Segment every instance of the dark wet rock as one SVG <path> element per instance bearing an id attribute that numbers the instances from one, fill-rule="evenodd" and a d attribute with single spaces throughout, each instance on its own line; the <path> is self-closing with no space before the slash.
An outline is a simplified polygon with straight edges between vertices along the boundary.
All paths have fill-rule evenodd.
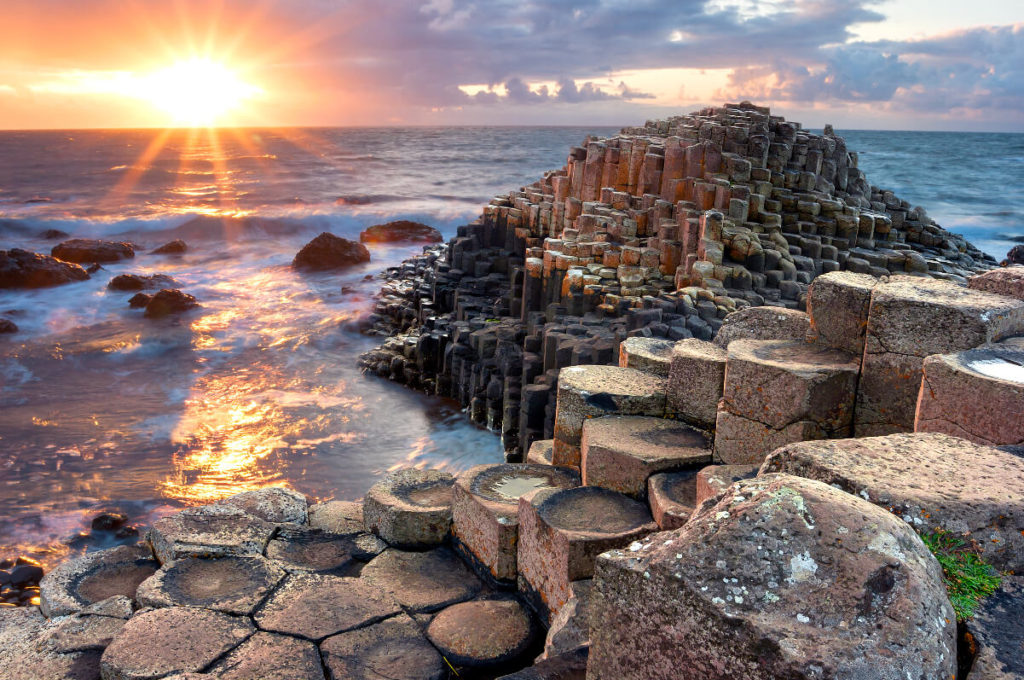
<path id="1" fill-rule="evenodd" d="M 409 468 L 396 471 L 373 485 L 369 490 L 364 500 L 363 515 L 366 528 L 391 545 L 401 548 L 417 549 L 439 545 L 445 541 L 450 530 L 452 518 L 452 485 L 455 479 L 451 474 L 437 470 L 422 470 Z"/>
<path id="2" fill-rule="evenodd" d="M 382 589 L 362 578 L 347 578 L 318 574 L 291 574 L 254 617 L 260 629 L 319 641 L 329 636 L 362 627 L 397 614 L 402 610 Z"/>
<path id="3" fill-rule="evenodd" d="M 43 638 L 45 644 L 60 653 L 67 653 L 94 650 L 101 650 L 107 647 L 126 624 L 125 619 L 102 616 L 90 616 L 74 615 L 64 619 Z"/>
<path id="4" fill-rule="evenodd" d="M 89 553 L 63 563 L 45 575 L 40 582 L 41 610 L 48 616 L 58 616 L 77 612 L 89 606 L 119 595 L 134 599 L 138 585 L 156 571 L 159 565 L 153 560 L 151 552 L 143 547 L 120 546 L 115 548 Z"/>
<path id="5" fill-rule="evenodd" d="M 308 508 L 308 520 L 311 528 L 338 534 L 358 533 L 364 531 L 363 510 L 363 501 L 327 501 L 313 505 Z"/>
<path id="6" fill-rule="evenodd" d="M 877 506 L 820 482 L 786 475 L 773 475 L 738 482 L 717 504 L 705 503 L 683 529 L 655 535 L 624 550 L 609 551 L 598 559 L 592 617 L 591 646 L 587 677 L 594 680 L 655 680 L 679 677 L 681 668 L 694 677 L 711 679 L 848 678 L 879 680 L 899 677 L 952 678 L 956 668 L 956 624 L 936 560 L 906 523 Z"/>
<path id="7" fill-rule="evenodd" d="M 9 581 L 13 586 L 23 587 L 27 585 L 38 584 L 44 575 L 44 572 L 41 566 L 37 565 L 22 564 L 14 567 L 9 573 Z"/>
<path id="8" fill-rule="evenodd" d="M 94 517 L 91 521 L 91 527 L 93 530 L 106 531 L 115 531 L 121 528 L 126 524 L 128 517 L 122 513 L 114 512 L 104 512 Z"/>
<path id="9" fill-rule="evenodd" d="M 53 257 L 18 249 L 0 250 L 0 288 L 38 288 L 54 286 L 89 279 L 88 273 L 79 265 L 61 261 Z"/>
<path id="10" fill-rule="evenodd" d="M 449 677 L 447 668 L 439 654 L 423 635 L 414 620 L 403 614 L 370 626 L 331 637 L 321 643 L 321 651 L 332 678 L 351 680 L 377 680 L 385 678 L 408 680 L 440 680 Z"/>
<path id="11" fill-rule="evenodd" d="M 518 672 L 500 677 L 499 680 L 585 680 L 588 657 L 589 647 L 584 646 L 562 654 L 543 659 L 533 665 Z"/>
<path id="12" fill-rule="evenodd" d="M 142 293 L 141 292 L 136 294 L 129 299 L 129 304 L 131 308 L 145 308 L 153 298 L 153 295 Z"/>
<path id="13" fill-rule="evenodd" d="M 196 298 L 177 289 L 163 289 L 153 295 L 146 305 L 144 315 L 149 318 L 158 318 L 172 314 L 183 313 L 198 306 Z"/>
<path id="14" fill-rule="evenodd" d="M 270 592 L 285 576 L 284 570 L 278 565 L 261 557 L 226 557 L 218 559 L 190 558 L 168 563 L 140 585 L 137 591 L 139 605 L 148 607 L 193 606 L 239 615 L 250 615 Z"/>
<path id="15" fill-rule="evenodd" d="M 52 256 L 67 262 L 82 263 L 98 263 L 115 262 L 125 259 L 134 258 L 135 252 L 133 246 L 127 242 L 119 242 L 88 239 L 72 239 L 56 245 L 51 251 Z"/>
<path id="16" fill-rule="evenodd" d="M 453 605 L 439 612 L 427 628 L 427 635 L 430 640 L 453 665 L 470 667 L 490 667 L 514 661 L 527 650 L 534 637 L 534 625 L 529 613 L 517 599 L 476 600 Z"/>
<path id="17" fill-rule="evenodd" d="M 435 243 L 444 240 L 441 234 L 437 229 L 424 224 L 406 220 L 399 220 L 369 227 L 360 233 L 360 242 L 368 243 L 412 242 L 419 243 Z"/>
<path id="18" fill-rule="evenodd" d="M 305 524 L 307 520 L 307 498 L 299 492 L 281 487 L 269 487 L 240 493 L 219 502 L 221 504 L 235 507 L 250 515 L 271 523 L 290 523 Z"/>
<path id="19" fill-rule="evenodd" d="M 127 274 L 121 274 L 111 279 L 107 286 L 109 289 L 121 291 L 138 291 L 150 289 L 156 289 L 171 288 L 177 284 L 174 279 L 168 276 L 159 274 L 149 275 Z"/>
<path id="20" fill-rule="evenodd" d="M 178 239 L 158 247 L 151 252 L 154 254 L 181 254 L 187 251 L 187 246 L 186 242 L 180 239 Z"/>
<path id="21" fill-rule="evenodd" d="M 9 334 L 18 332 L 18 326 L 13 322 L 7 319 L 0 318 L 0 334 Z"/>
<path id="22" fill-rule="evenodd" d="M 362 244 L 324 232 L 305 245 L 294 258 L 292 266 L 299 269 L 312 270 L 327 270 L 346 267 L 367 262 L 371 259 L 369 252 Z"/>
<path id="23" fill-rule="evenodd" d="M 64 239 L 71 235 L 59 229 L 48 229 L 43 231 L 38 236 L 43 239 L 50 240 Z"/>
<path id="24" fill-rule="evenodd" d="M 363 578 L 379 586 L 389 593 L 408 610 L 415 612 L 431 612 L 474 597 L 480 590 L 482 585 L 471 569 L 448 548 L 438 548 L 424 552 L 407 552 L 391 548 L 387 550 L 367 565 L 362 572 Z"/>
<path id="25" fill-rule="evenodd" d="M 211 505 L 185 510 L 159 520 L 154 524 L 149 537 L 155 555 L 161 563 L 192 556 L 202 557 L 244 556 L 262 555 L 274 531 L 274 525 L 252 516 L 235 507 L 223 505 Z"/>
<path id="26" fill-rule="evenodd" d="M 127 622 L 121 632 L 107 648 L 101 662 L 104 680 L 146 680 L 163 677 L 173 673 L 200 671 L 252 635 L 255 630 L 248 619 L 202 609 L 187 607 L 172 607 L 140 613 Z"/>
<path id="27" fill-rule="evenodd" d="M 1005 259 L 1000 262 L 1000 266 L 1024 265 L 1024 245 L 1016 245 L 1009 250 Z"/>
<path id="28" fill-rule="evenodd" d="M 86 267 L 86 271 L 91 275 L 103 269 L 103 267 L 98 263 L 92 263 Z"/>
<path id="29" fill-rule="evenodd" d="M 268 545 L 266 554 L 268 558 L 277 562 L 288 571 L 306 571 L 344 575 L 356 564 L 357 556 L 365 557 L 365 552 L 357 544 L 357 535 L 342 535 L 313 530 L 281 530 Z"/>
<path id="30" fill-rule="evenodd" d="M 257 632 L 211 668 L 210 674 L 222 680 L 323 680 L 324 674 L 317 648 L 312 642 L 266 632 Z"/>
<path id="31" fill-rule="evenodd" d="M 967 623 L 969 642 L 975 655 L 969 676 L 969 680 L 1018 680 L 1024 677 L 1024 576 L 1013 576 L 1005 575 L 1000 590 L 983 600 L 972 620 Z"/>

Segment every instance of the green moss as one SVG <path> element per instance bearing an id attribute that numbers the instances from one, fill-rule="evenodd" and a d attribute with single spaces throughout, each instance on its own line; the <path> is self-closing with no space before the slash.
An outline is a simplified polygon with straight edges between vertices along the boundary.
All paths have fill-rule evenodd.
<path id="1" fill-rule="evenodd" d="M 943 570 L 943 580 L 958 621 L 964 621 L 972 617 L 980 601 L 997 590 L 1001 582 L 1001 575 L 968 546 L 967 541 L 942 529 L 937 529 L 927 534 L 923 534 L 921 538 L 930 551 L 934 554 Z"/>

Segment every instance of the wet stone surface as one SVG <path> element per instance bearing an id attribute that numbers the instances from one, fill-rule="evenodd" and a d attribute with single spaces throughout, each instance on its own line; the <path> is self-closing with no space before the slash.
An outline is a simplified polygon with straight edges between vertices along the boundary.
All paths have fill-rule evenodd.
<path id="1" fill-rule="evenodd" d="M 438 652 L 422 634 L 418 625 L 406 615 L 400 615 L 367 627 L 330 637 L 321 644 L 320 648 L 327 668 L 334 679 L 371 680 L 390 678 L 409 680 L 441 680 L 448 677 L 448 670 Z"/>
<path id="2" fill-rule="evenodd" d="M 274 531 L 274 525 L 247 514 L 237 507 L 225 505 L 212 505 L 189 509 L 156 521 L 150 533 L 150 541 L 157 559 L 162 563 L 187 557 L 212 557 L 262 555 Z"/>
<path id="3" fill-rule="evenodd" d="M 282 530 L 268 544 L 266 555 L 268 559 L 277 561 L 288 571 L 310 571 L 343 575 L 356 565 L 357 557 L 365 557 L 366 552 L 357 545 L 357 535 L 342 535 L 313 530 Z"/>
<path id="4" fill-rule="evenodd" d="M 217 559 L 203 558 L 189 558 L 169 563 L 139 586 L 137 597 L 140 605 L 154 607 L 181 606 L 196 606 L 238 615 L 250 615 L 276 585 L 284 578 L 285 572 L 281 567 L 260 557 L 226 557 Z"/>
<path id="5" fill-rule="evenodd" d="M 117 595 L 134 598 L 138 585 L 155 573 L 159 566 L 152 558 L 150 551 L 138 547 L 121 546 L 116 548 L 90 553 L 62 564 L 44 576 L 40 585 L 41 609 L 45 615 L 54 616 L 69 614 Z"/>
<path id="6" fill-rule="evenodd" d="M 449 548 L 438 548 L 424 552 L 407 552 L 391 548 L 383 553 L 364 568 L 361 575 L 363 579 L 381 588 L 408 610 L 415 612 L 431 612 L 474 597 L 482 588 L 481 582 L 465 563 Z"/>
<path id="7" fill-rule="evenodd" d="M 477 600 L 454 605 L 443 610 L 436 615 L 427 630 L 427 636 L 453 665 L 472 667 L 484 667 L 496 665 L 514 660 L 528 648 L 534 636 L 534 627 L 530 614 L 518 600 L 509 598 L 497 600 Z"/>
<path id="8" fill-rule="evenodd" d="M 316 645 L 311 642 L 291 637 L 265 632 L 257 632 L 212 667 L 210 675 L 223 680 L 323 680 L 324 675 Z"/>

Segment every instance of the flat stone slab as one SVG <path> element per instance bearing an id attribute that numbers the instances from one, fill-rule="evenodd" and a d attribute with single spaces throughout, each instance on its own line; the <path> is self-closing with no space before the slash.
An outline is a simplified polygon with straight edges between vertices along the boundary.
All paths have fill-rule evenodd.
<path id="1" fill-rule="evenodd" d="M 163 563 L 189 557 L 214 557 L 262 555 L 275 529 L 275 525 L 253 516 L 236 507 L 228 505 L 209 505 L 185 510 L 156 521 L 149 534 L 149 539 L 158 560 Z"/>
<path id="2" fill-rule="evenodd" d="M 761 465 L 756 465 L 714 465 L 703 468 L 696 474 L 696 506 L 700 506 L 707 500 L 715 497 L 722 493 L 736 482 L 756 476 Z"/>
<path id="3" fill-rule="evenodd" d="M 188 558 L 167 563 L 157 572 L 139 586 L 137 596 L 140 605 L 151 607 L 192 606 L 245 616 L 251 615 L 256 608 L 285 576 L 285 571 L 278 565 L 261 557 L 227 557 L 223 558 Z"/>
<path id="4" fill-rule="evenodd" d="M 1012 576 L 1004 575 L 1000 589 L 995 593 L 982 601 L 973 618 L 966 624 L 976 650 L 976 655 L 968 677 L 974 680 L 1018 680 L 1024 677 L 1024 576 Z"/>
<path id="5" fill-rule="evenodd" d="M 995 269 L 970 277 L 968 284 L 969 288 L 1002 295 L 1019 299 L 1024 299 L 1024 267 L 1016 266 Z"/>
<path id="6" fill-rule="evenodd" d="M 568 467 L 532 464 L 494 464 L 476 466 L 458 475 L 453 491 L 453 530 L 460 549 L 464 551 L 493 578 L 499 581 L 513 581 L 516 577 L 516 549 L 518 537 L 518 501 L 521 496 L 541 488 L 568 488 L 580 485 L 580 477 L 576 471 Z"/>
<path id="7" fill-rule="evenodd" d="M 303 571 L 343 575 L 354 566 L 359 558 L 369 559 L 374 555 L 368 555 L 364 547 L 360 545 L 359 534 L 338 534 L 315 530 L 281 530 L 268 544 L 266 554 L 267 558 L 278 562 L 288 572 Z M 366 533 L 362 537 L 370 537 Z"/>
<path id="8" fill-rule="evenodd" d="M 664 377 L 668 377 L 672 354 L 673 342 L 665 339 L 640 337 L 630 337 L 620 343 L 619 358 L 619 365 Z"/>
<path id="9" fill-rule="evenodd" d="M 361 578 L 386 592 L 408 610 L 414 612 L 431 612 L 476 596 L 482 585 L 470 568 L 449 548 L 438 548 L 425 552 L 407 552 L 394 549 L 388 549 L 364 568 Z"/>
<path id="10" fill-rule="evenodd" d="M 715 426 L 718 405 L 723 393 L 727 356 L 726 350 L 713 343 L 697 339 L 685 339 L 677 342 L 673 347 L 667 389 L 666 413 L 704 430 L 712 431 Z"/>
<path id="11" fill-rule="evenodd" d="M 952 354 L 928 356 L 923 363 L 923 381 L 918 400 L 914 430 L 918 432 L 941 432 L 986 445 L 1024 445 L 1024 351 L 995 344 L 981 348 Z"/>
<path id="12" fill-rule="evenodd" d="M 554 465 L 579 466 L 583 422 L 589 418 L 611 415 L 639 415 L 664 416 L 667 384 L 666 378 L 629 368 L 598 365 L 564 367 L 559 373 L 554 431 L 553 460 Z"/>
<path id="13" fill-rule="evenodd" d="M 55 651 L 63 654 L 105 649 L 120 632 L 126 623 L 125 619 L 111 617 L 73 615 L 63 619 L 41 637 L 46 645 Z"/>
<path id="14" fill-rule="evenodd" d="M 392 546 L 409 549 L 425 548 L 442 544 L 447 538 L 451 525 L 452 485 L 455 479 L 451 474 L 436 470 L 422 470 L 410 468 L 392 473 L 371 487 L 365 498 L 363 511 L 366 530 L 375 534 Z"/>
<path id="15" fill-rule="evenodd" d="M 296 573 L 289 575 L 254 617 L 260 629 L 318 641 L 332 635 L 364 626 L 397 614 L 402 610 L 395 601 L 378 586 L 363 578 L 343 578 L 329 575 Z"/>
<path id="16" fill-rule="evenodd" d="M 491 667 L 516 660 L 527 650 L 534 637 L 534 626 L 530 614 L 517 599 L 476 600 L 453 605 L 438 613 L 428 627 L 426 633 L 429 639 L 453 665 L 473 668 L 480 667 Z"/>
<path id="17" fill-rule="evenodd" d="M 598 559 L 592 616 L 591 643 L 587 674 L 589 680 L 666 680 L 679 678 L 681 668 L 688 677 L 721 680 L 741 678 L 753 680 L 844 678 L 875 680 L 900 677 L 953 678 L 956 670 L 956 625 L 936 561 L 905 522 L 863 500 L 822 483 L 784 474 L 742 481 L 716 504 L 704 504 L 683 529 L 651 536 L 624 549 L 607 552 Z"/>
<path id="18" fill-rule="evenodd" d="M 810 319 L 810 337 L 818 344 L 848 352 L 859 358 L 863 353 L 872 290 L 880 281 L 873 276 L 845 271 L 823 273 L 813 280 L 808 290 L 807 306 Z"/>
<path id="19" fill-rule="evenodd" d="M 624 546 L 647 534 L 658 530 L 647 505 L 622 494 L 598 487 L 578 487 L 569 489 L 542 489 L 520 499 L 519 504 L 520 535 L 518 548 L 519 586 L 535 607 L 549 621 L 571 597 L 571 581 L 592 578 L 596 556 L 609 549 Z"/>
<path id="20" fill-rule="evenodd" d="M 548 440 L 537 440 L 532 443 L 527 453 L 526 462 L 532 464 L 553 465 L 552 457 L 554 440 L 549 438 Z"/>
<path id="21" fill-rule="evenodd" d="M 804 312 L 779 307 L 755 306 L 739 310 L 728 314 L 713 341 L 718 347 L 729 348 L 734 341 L 743 339 L 764 340 L 804 340 L 810 328 L 810 316 Z"/>
<path id="22" fill-rule="evenodd" d="M 308 518 L 306 497 L 302 494 L 293 490 L 281 487 L 270 487 L 240 493 L 223 500 L 219 504 L 229 505 L 237 508 L 254 517 L 273 523 L 290 523 L 305 524 Z"/>
<path id="23" fill-rule="evenodd" d="M 332 533 L 343 534 L 357 533 L 364 531 L 363 506 L 362 501 L 327 501 L 313 505 L 308 508 L 308 520 L 310 528 Z"/>
<path id="24" fill-rule="evenodd" d="M 316 644 L 308 641 L 266 632 L 257 632 L 212 667 L 209 675 L 224 680 L 324 680 L 324 674 Z"/>
<path id="25" fill-rule="evenodd" d="M 89 553 L 61 564 L 44 576 L 40 583 L 41 610 L 47 616 L 52 617 L 70 614 L 119 594 L 134 600 L 138 585 L 158 570 L 159 566 L 148 549 L 129 546 L 120 546 L 115 548 Z"/>
<path id="26" fill-rule="evenodd" d="M 811 421 L 798 421 L 778 430 L 758 421 L 741 417 L 722 408 L 719 412 L 715 433 L 715 447 L 714 458 L 716 462 L 731 465 L 751 464 L 759 466 L 770 451 L 794 442 L 823 439 L 819 425 Z"/>
<path id="27" fill-rule="evenodd" d="M 647 498 L 651 513 L 661 530 L 669 530 L 679 528 L 687 522 L 697 506 L 697 469 L 677 472 L 664 472 L 653 475 L 647 480 L 648 488 Z"/>
<path id="28" fill-rule="evenodd" d="M 170 607 L 143 612 L 131 618 L 103 654 L 101 665 L 104 680 L 148 680 L 182 672 L 198 672 L 204 670 L 225 653 L 233 649 L 256 631 L 249 619 L 203 609 L 188 607 Z"/>
<path id="29" fill-rule="evenodd" d="M 399 615 L 376 624 L 328 638 L 320 646 L 324 661 L 333 679 L 358 680 L 378 680 L 389 678 L 408 680 L 443 680 L 449 677 L 449 670 L 436 650 L 424 636 L 415 622 L 406 615 Z"/>
<path id="30" fill-rule="evenodd" d="M 62 653 L 55 650 L 53 646 L 44 642 L 45 637 L 51 633 L 59 624 L 47 620 L 36 607 L 0 607 L 0 676 L 5 680 L 99 680 L 101 651 L 94 649 L 80 652 Z"/>
<path id="31" fill-rule="evenodd" d="M 939 433 L 903 433 L 880 437 L 798 443 L 771 453 L 759 473 L 783 472 L 826 482 L 889 510 L 923 534 L 939 527 L 975 539 L 984 558 L 1000 570 L 1024 571 L 1024 459 L 1009 453 Z"/>
<path id="32" fill-rule="evenodd" d="M 610 416 L 588 420 L 584 423 L 581 445 L 582 456 L 581 465 L 584 486 L 599 486 L 640 499 L 647 497 L 647 480 L 652 474 L 711 462 L 712 451 L 710 442 L 705 434 L 675 420 L 637 416 Z"/>

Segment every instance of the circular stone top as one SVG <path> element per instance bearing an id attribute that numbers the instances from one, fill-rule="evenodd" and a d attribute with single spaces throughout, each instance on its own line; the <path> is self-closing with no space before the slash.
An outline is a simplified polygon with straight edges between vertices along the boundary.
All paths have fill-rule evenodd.
<path id="1" fill-rule="evenodd" d="M 517 600 L 511 599 L 479 600 L 457 604 L 449 607 L 437 614 L 427 629 L 427 636 L 447 658 L 457 665 L 470 666 L 491 666 L 513 660 L 525 651 L 533 638 L 533 627 L 529 613 Z"/>
<path id="2" fill-rule="evenodd" d="M 842 351 L 822 347 L 798 340 L 739 340 L 729 345 L 730 358 L 737 355 L 740 359 L 773 365 L 782 369 L 823 370 L 848 369 L 853 371 L 860 370 L 855 357 Z"/>
<path id="3" fill-rule="evenodd" d="M 368 495 L 377 498 L 385 499 L 389 496 L 399 503 L 421 510 L 445 510 L 451 507 L 451 487 L 455 479 L 451 474 L 438 470 L 424 470 L 409 468 L 396 471 L 372 486 Z"/>
<path id="4" fill-rule="evenodd" d="M 710 461 L 711 447 L 706 435 L 676 420 L 641 416 L 607 416 L 585 420 L 584 425 L 585 437 L 591 446 L 597 445 L 628 453 L 642 459 L 652 459 L 668 457 L 679 458 L 681 449 L 697 449 L 693 453 Z"/>
<path id="5" fill-rule="evenodd" d="M 567 390 L 594 394 L 605 393 L 616 395 L 647 396 L 664 391 L 665 379 L 639 370 L 616 366 L 594 365 L 564 367 L 559 373 L 558 388 L 560 392 Z"/>
<path id="6" fill-rule="evenodd" d="M 84 574 L 77 584 L 75 592 L 82 600 L 88 603 L 95 603 L 117 595 L 122 595 L 134 598 L 138 585 L 151 576 L 157 571 L 158 565 L 153 561 L 146 559 L 109 564 L 103 564 L 93 571 Z"/>
<path id="7" fill-rule="evenodd" d="M 496 464 L 477 467 L 465 474 L 470 475 L 468 488 L 471 493 L 486 500 L 507 505 L 515 505 L 520 497 L 532 491 L 543 488 L 566 488 L 579 485 L 579 479 L 576 473 L 568 469 L 538 464 Z"/>
<path id="8" fill-rule="evenodd" d="M 425 482 L 421 484 L 395 490 L 397 494 L 411 504 L 420 507 L 444 507 L 451 504 L 451 487 L 454 480 L 450 478 L 433 482 Z"/>
<path id="9" fill-rule="evenodd" d="M 648 506 L 620 493 L 599 487 L 576 487 L 555 492 L 543 500 L 537 511 L 542 520 L 551 527 L 558 529 L 596 534 L 616 534 L 629 532 L 653 521 Z"/>
<path id="10" fill-rule="evenodd" d="M 1011 349 L 992 349 L 987 348 L 963 351 L 954 355 L 957 364 L 966 370 L 993 379 L 1020 384 L 1024 384 L 1024 351 Z"/>
<path id="11" fill-rule="evenodd" d="M 696 469 L 678 472 L 660 473 L 651 477 L 650 482 L 652 486 L 656 485 L 665 499 L 681 506 L 692 509 L 696 506 Z"/>

